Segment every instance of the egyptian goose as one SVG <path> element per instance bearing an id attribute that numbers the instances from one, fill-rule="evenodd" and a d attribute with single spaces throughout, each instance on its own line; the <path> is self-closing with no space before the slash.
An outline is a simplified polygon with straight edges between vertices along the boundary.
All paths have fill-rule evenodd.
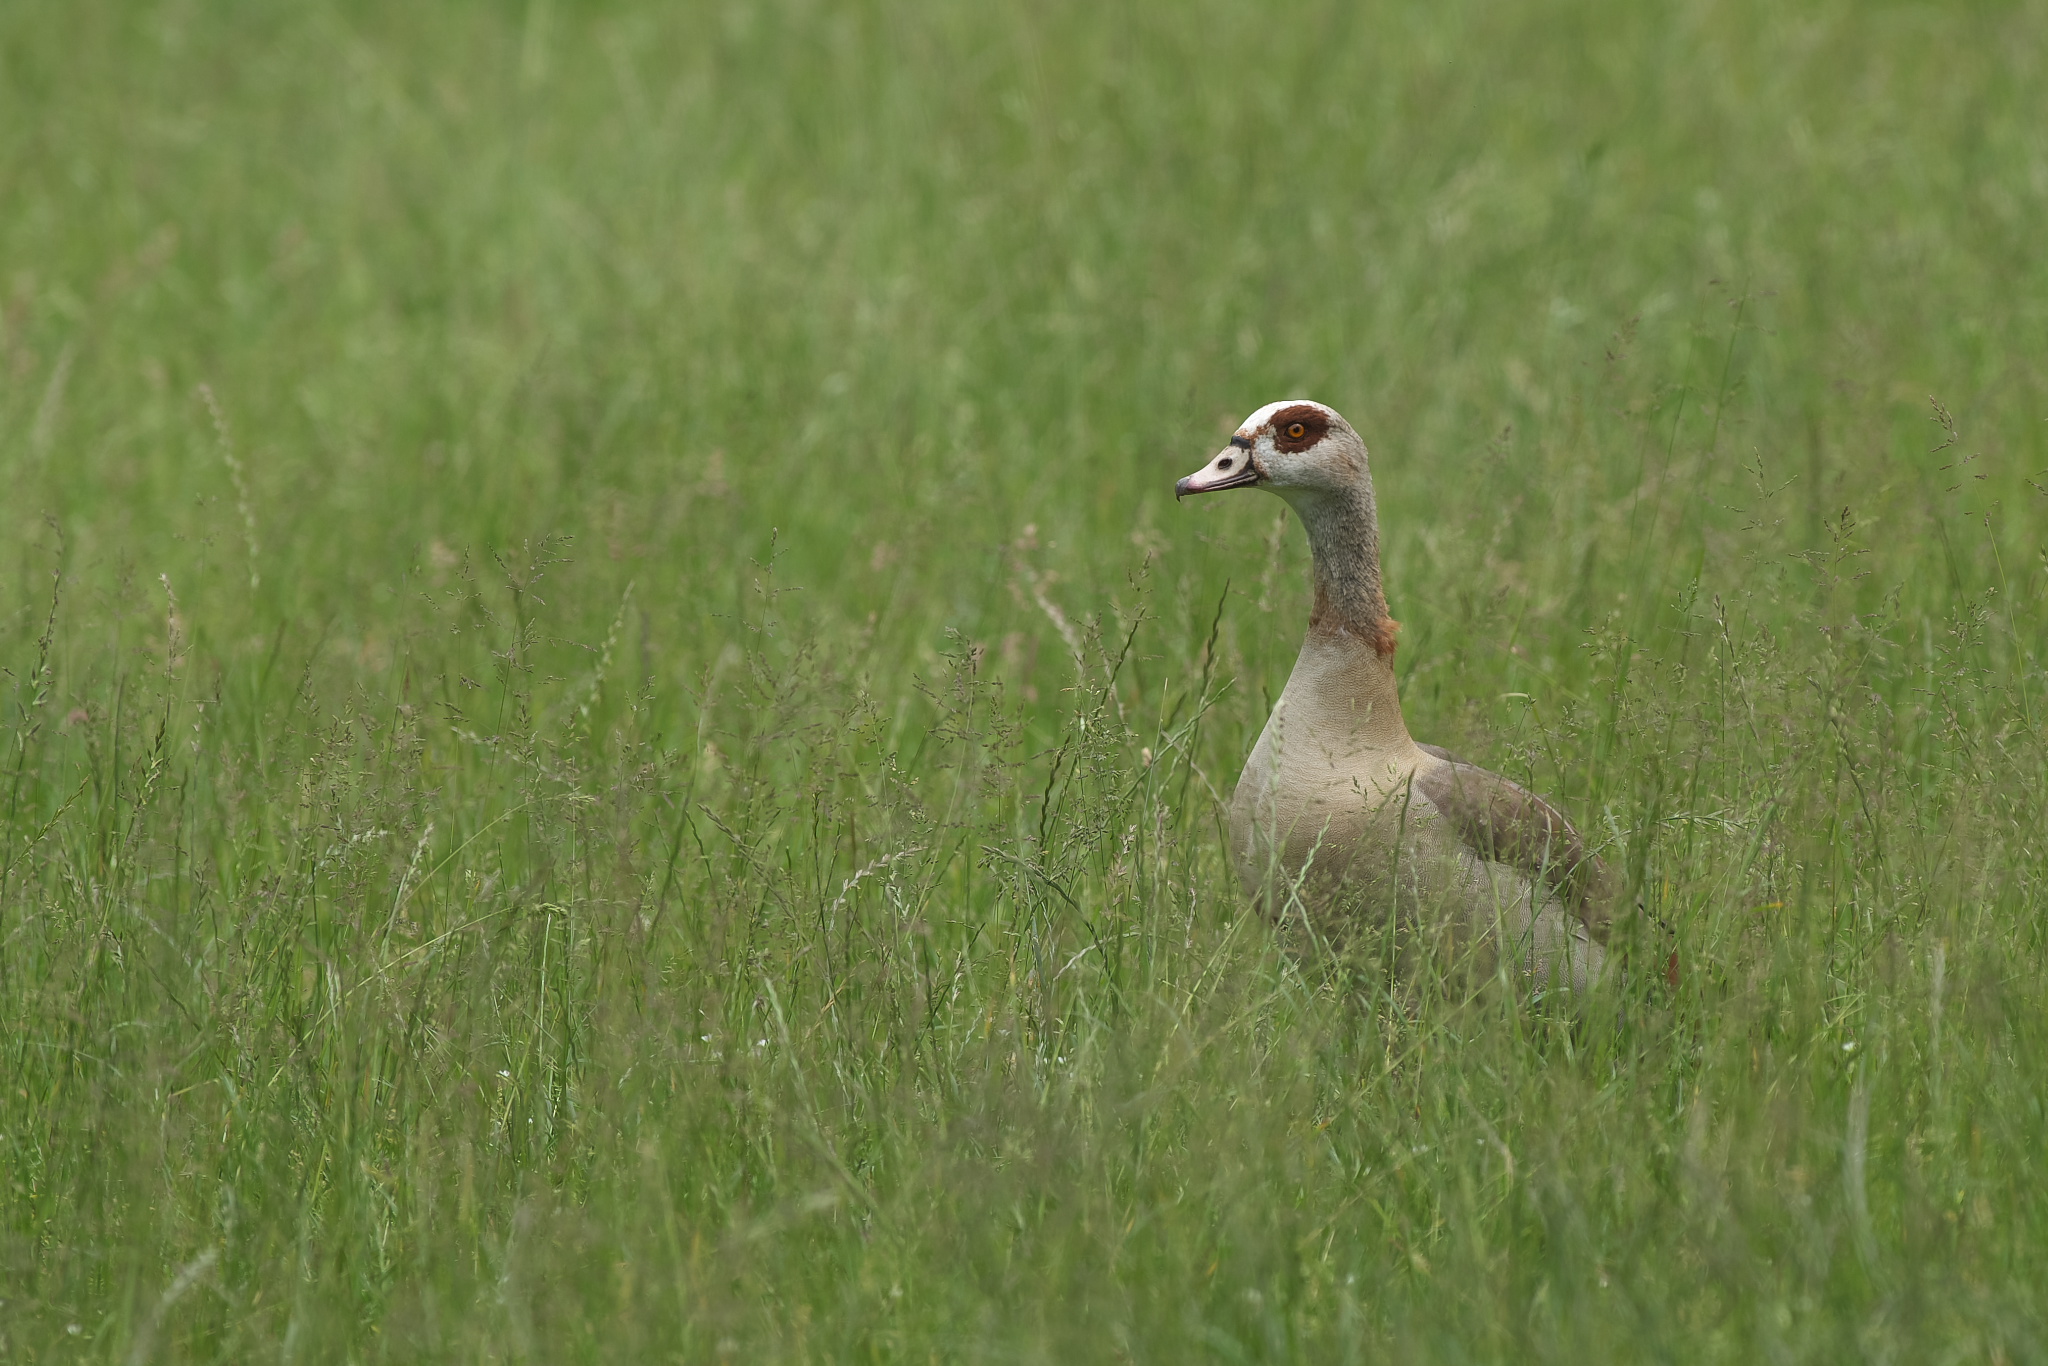
<path id="1" fill-rule="evenodd" d="M 1402 719 L 1393 664 L 1396 628 L 1383 594 L 1375 502 L 1366 446 L 1342 416 L 1319 402 L 1289 399 L 1257 409 L 1204 468 L 1176 483 L 1176 497 L 1237 488 L 1267 488 L 1289 503 L 1307 531 L 1313 558 L 1313 604 L 1302 651 L 1238 782 L 1230 812 L 1229 855 L 1246 890 L 1277 918 L 1298 912 L 1323 937 L 1339 942 L 1391 930 L 1407 969 L 1425 955 L 1490 975 L 1505 957 L 1541 987 L 1582 989 L 1602 973 L 1620 896 L 1617 882 L 1557 809 L 1510 780 L 1413 740 Z"/>

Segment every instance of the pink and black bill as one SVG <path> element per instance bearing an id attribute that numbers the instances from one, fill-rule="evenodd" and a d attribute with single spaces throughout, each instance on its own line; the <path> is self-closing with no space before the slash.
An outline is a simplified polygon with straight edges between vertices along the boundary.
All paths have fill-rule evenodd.
<path id="1" fill-rule="evenodd" d="M 1192 493 L 1201 493 L 1256 485 L 1262 476 L 1252 455 L 1253 441 L 1241 433 L 1232 437 L 1226 449 L 1201 470 L 1176 482 L 1175 491 L 1178 500 Z"/>

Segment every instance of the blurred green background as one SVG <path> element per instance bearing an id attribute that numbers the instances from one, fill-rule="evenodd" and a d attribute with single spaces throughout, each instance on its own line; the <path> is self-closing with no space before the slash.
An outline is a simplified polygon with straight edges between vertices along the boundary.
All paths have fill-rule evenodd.
<path id="1" fill-rule="evenodd" d="M 2048 10 L 2038 3 L 1329 4 L 73 4 L 0 10 L 0 457 L 7 789 L 0 895 L 0 1348 L 23 1360 L 2048 1359 L 2044 1118 L 2042 609 L 2048 598 Z M 1247 411 L 1296 394 L 1335 404 L 1372 447 L 1410 729 L 1555 795 L 1679 934 L 1690 970 L 1673 1001 L 1624 984 L 1575 1027 L 1506 990 L 1463 1004 L 1301 958 L 1243 912 L 1218 845 L 1218 811 L 1300 640 L 1307 551 L 1273 499 L 1169 497 Z"/>

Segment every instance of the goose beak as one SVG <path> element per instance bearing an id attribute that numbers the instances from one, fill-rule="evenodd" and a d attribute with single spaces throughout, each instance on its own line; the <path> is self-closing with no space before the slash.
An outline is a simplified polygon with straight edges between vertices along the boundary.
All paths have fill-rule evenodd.
<path id="1" fill-rule="evenodd" d="M 1256 485 L 1263 476 L 1253 458 L 1250 439 L 1241 436 L 1233 437 L 1229 445 L 1200 470 L 1179 480 L 1174 487 L 1177 500 L 1188 495 Z"/>

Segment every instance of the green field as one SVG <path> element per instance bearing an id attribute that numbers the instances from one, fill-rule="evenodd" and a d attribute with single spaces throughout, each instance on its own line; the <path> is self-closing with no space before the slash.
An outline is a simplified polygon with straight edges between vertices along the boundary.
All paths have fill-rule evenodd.
<path id="1" fill-rule="evenodd" d="M 1152 3 L 75 3 L 0 7 L 0 1361 L 2048 1362 L 2048 3 Z M 1221 849 L 1222 806 L 1298 647 L 1309 595 L 1302 533 L 1267 495 L 1170 496 L 1254 406 L 1298 394 L 1334 403 L 1372 446 L 1410 728 L 1554 796 L 1679 936 L 1682 985 L 1610 980 L 1574 1020 L 1502 983 L 1466 1000 L 1291 949 L 1240 898 Z"/>

